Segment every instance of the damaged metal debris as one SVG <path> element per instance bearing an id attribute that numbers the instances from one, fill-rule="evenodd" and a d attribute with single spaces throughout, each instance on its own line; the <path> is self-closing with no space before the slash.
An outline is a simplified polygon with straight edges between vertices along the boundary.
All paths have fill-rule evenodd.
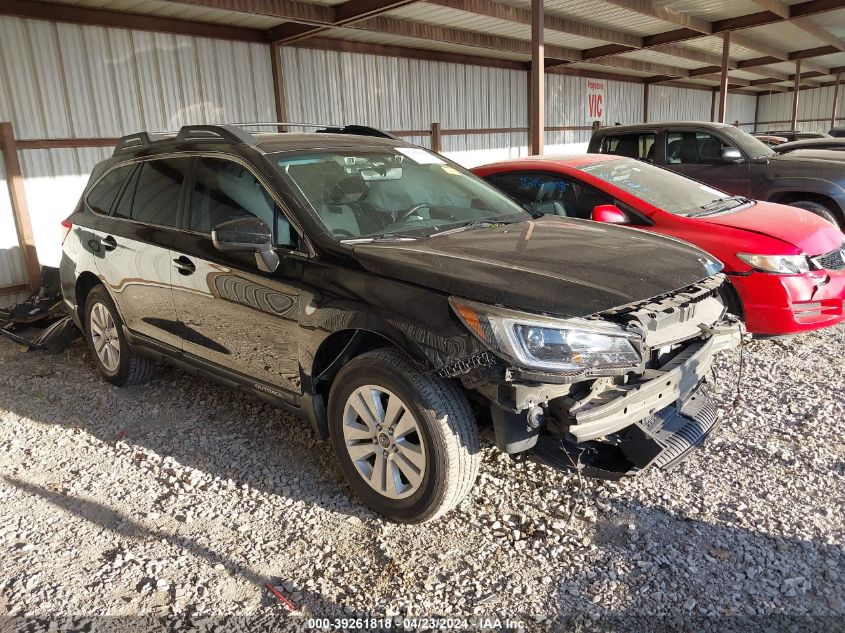
<path id="1" fill-rule="evenodd" d="M 25 300 L 9 308 L 0 309 L 0 334 L 9 339 L 32 350 L 40 350 L 57 353 L 65 349 L 72 341 L 80 336 L 80 332 L 64 309 L 59 281 L 59 269 L 52 267 L 43 267 L 41 284 L 37 291 Z M 31 327 L 39 327 L 44 328 L 34 339 L 28 339 L 14 331 Z"/>

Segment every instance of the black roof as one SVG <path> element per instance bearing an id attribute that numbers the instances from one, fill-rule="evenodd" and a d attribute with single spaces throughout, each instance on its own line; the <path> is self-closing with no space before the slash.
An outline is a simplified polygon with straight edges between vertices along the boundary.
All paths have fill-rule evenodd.
<path id="1" fill-rule="evenodd" d="M 603 126 L 596 132 L 599 133 L 622 131 L 647 130 L 670 127 L 692 127 L 717 129 L 729 127 L 734 127 L 730 124 L 704 121 L 671 121 L 669 122 L 662 122 L 621 125 Z"/>

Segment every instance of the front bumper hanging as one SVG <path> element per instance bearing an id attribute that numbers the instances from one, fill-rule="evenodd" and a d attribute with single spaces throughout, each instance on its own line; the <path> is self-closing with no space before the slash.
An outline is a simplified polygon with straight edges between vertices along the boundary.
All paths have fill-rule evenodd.
<path id="1" fill-rule="evenodd" d="M 739 324 L 726 324 L 716 327 L 711 338 L 689 346 L 663 367 L 648 372 L 646 381 L 635 385 L 614 386 L 595 397 L 599 404 L 588 404 L 573 412 L 575 423 L 569 426 L 565 437 L 542 433 L 532 451 L 537 458 L 552 467 L 565 468 L 582 467 L 585 475 L 605 479 L 616 479 L 651 466 L 667 469 L 679 463 L 719 425 L 717 408 L 704 387 L 704 379 L 711 367 L 714 353 L 737 346 L 741 342 L 742 330 Z"/>

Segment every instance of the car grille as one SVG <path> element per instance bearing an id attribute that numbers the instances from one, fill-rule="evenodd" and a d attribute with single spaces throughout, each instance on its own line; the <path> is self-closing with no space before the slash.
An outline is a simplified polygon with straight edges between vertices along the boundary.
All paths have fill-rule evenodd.
<path id="1" fill-rule="evenodd" d="M 814 263 L 821 268 L 835 271 L 845 269 L 845 259 L 843 259 L 843 250 L 845 250 L 845 243 L 843 245 L 832 251 L 826 254 L 813 258 Z"/>

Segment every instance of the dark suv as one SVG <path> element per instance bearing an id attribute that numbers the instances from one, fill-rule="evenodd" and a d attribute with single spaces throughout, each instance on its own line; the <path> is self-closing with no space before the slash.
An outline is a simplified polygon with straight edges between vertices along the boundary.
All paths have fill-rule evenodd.
<path id="1" fill-rule="evenodd" d="M 86 336 L 100 373 L 117 386 L 138 383 L 149 377 L 156 359 L 252 393 L 309 421 L 321 438 L 330 438 L 348 484 L 370 507 L 399 521 L 427 521 L 455 506 L 471 489 L 479 467 L 479 435 L 487 431 L 501 450 L 512 454 L 526 451 L 555 467 L 583 467 L 588 475 L 618 477 L 650 466 L 667 467 L 682 459 L 716 425 L 716 411 L 702 384 L 715 352 L 738 342 L 739 327 L 726 321 L 718 293 L 720 264 L 690 244 L 629 229 L 557 217 L 535 217 L 488 184 L 440 156 L 367 128 L 349 127 L 314 133 L 249 133 L 233 126 L 188 126 L 174 135 L 152 138 L 145 133 L 123 138 L 111 158 L 97 166 L 68 225 L 61 267 L 62 289 L 67 306 Z"/>
<path id="2" fill-rule="evenodd" d="M 588 152 L 616 154 L 648 161 L 735 195 L 786 204 L 806 209 L 823 217 L 834 224 L 845 228 L 845 157 L 822 151 L 807 151 L 780 155 L 753 136 L 731 125 L 706 122 L 670 122 L 601 128 L 591 137 Z"/>

